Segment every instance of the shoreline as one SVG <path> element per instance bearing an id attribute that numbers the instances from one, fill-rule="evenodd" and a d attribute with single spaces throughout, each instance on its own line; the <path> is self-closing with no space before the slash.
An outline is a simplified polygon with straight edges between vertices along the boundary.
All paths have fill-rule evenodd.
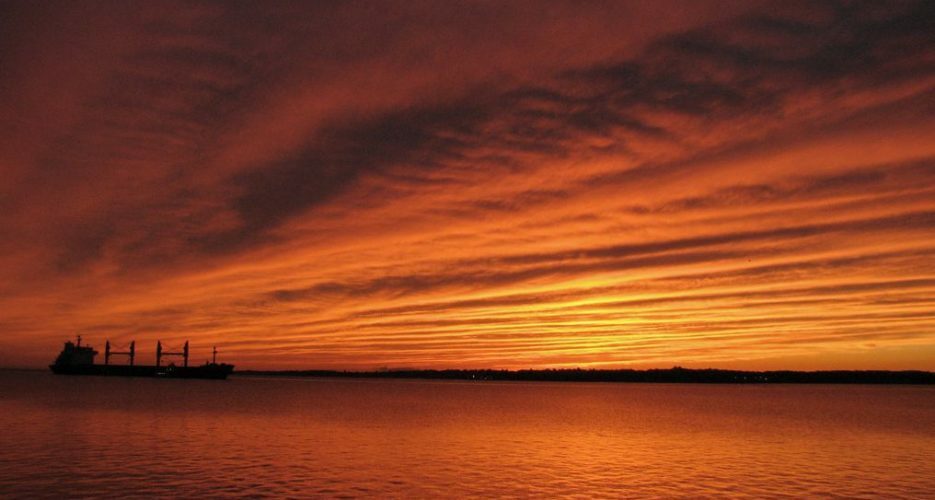
<path id="1" fill-rule="evenodd" d="M 676 367 L 668 369 L 535 369 L 513 370 L 479 369 L 408 369 L 365 371 L 343 370 L 235 370 L 231 377 L 380 379 L 449 380 L 462 381 L 517 381 L 540 382 L 670 383 L 703 384 L 804 384 L 935 385 L 935 372 L 920 370 L 830 370 L 805 371 L 785 370 L 755 371 L 717 369 L 691 369 Z M 0 372 L 48 373 L 48 368 L 16 367 L 0 367 Z"/>
<path id="2" fill-rule="evenodd" d="M 567 369 L 506 370 L 479 369 L 415 370 L 348 371 L 332 370 L 245 370 L 233 372 L 232 377 L 366 378 L 371 379 L 416 379 L 439 380 L 496 381 L 590 382 L 665 383 L 744 384 L 873 384 L 896 385 L 935 385 L 935 372 L 912 370 L 901 371 L 863 370 L 795 371 L 788 370 L 766 371 L 751 371 L 708 369 L 688 369 L 676 367 L 669 369 L 634 370 L 630 369 L 611 370 Z"/>

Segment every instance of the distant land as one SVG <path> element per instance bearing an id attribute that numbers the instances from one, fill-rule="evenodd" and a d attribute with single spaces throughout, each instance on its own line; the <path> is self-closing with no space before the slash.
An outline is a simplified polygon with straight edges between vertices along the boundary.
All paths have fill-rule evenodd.
<path id="1" fill-rule="evenodd" d="M 935 372 L 921 371 L 841 370 L 827 371 L 747 371 L 712 369 L 691 369 L 675 367 L 670 369 L 635 370 L 631 369 L 552 369 L 496 370 L 487 369 L 407 370 L 349 371 L 324 370 L 236 371 L 233 376 L 295 377 L 387 378 L 463 380 L 584 382 L 700 383 L 759 384 L 773 383 L 792 384 L 905 384 L 928 385 L 935 384 Z"/>

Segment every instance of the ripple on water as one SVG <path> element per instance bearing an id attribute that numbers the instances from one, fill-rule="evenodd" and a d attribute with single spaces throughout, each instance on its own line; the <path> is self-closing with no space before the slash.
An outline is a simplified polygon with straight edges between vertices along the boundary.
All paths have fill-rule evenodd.
<path id="1" fill-rule="evenodd" d="M 408 381 L 232 379 L 224 383 L 146 380 L 80 379 L 42 374 L 0 373 L 0 497 L 55 498 L 66 496 L 246 496 L 282 498 L 404 496 L 424 497 L 497 496 L 547 497 L 608 496 L 663 497 L 709 496 L 747 498 L 770 496 L 927 497 L 935 488 L 935 389 L 926 387 L 820 386 L 743 386 L 509 383 L 470 384 Z"/>

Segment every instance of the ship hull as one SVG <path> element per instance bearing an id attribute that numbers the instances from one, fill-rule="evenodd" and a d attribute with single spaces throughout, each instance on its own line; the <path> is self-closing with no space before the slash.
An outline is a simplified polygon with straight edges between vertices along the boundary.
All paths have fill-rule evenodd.
<path id="1" fill-rule="evenodd" d="M 158 367 L 154 366 L 104 365 L 82 365 L 74 366 L 53 364 L 48 366 L 52 372 L 59 375 L 117 376 L 130 377 L 170 378 L 191 379 L 226 379 L 233 371 L 233 366 L 225 364 L 214 364 L 192 367 L 162 366 Z"/>

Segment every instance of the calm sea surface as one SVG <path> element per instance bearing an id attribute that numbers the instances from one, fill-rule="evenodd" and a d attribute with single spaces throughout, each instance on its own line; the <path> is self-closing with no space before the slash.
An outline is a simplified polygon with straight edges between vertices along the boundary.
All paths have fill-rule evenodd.
<path id="1" fill-rule="evenodd" d="M 724 386 L 706 385 L 543 383 L 234 378 L 224 381 L 59 377 L 44 373 L 0 372 L 0 498 L 99 496 L 178 497 L 259 496 L 286 497 L 379 496 L 412 497 L 511 496 L 739 497 L 808 496 L 935 498 L 935 387 L 859 386 Z"/>

